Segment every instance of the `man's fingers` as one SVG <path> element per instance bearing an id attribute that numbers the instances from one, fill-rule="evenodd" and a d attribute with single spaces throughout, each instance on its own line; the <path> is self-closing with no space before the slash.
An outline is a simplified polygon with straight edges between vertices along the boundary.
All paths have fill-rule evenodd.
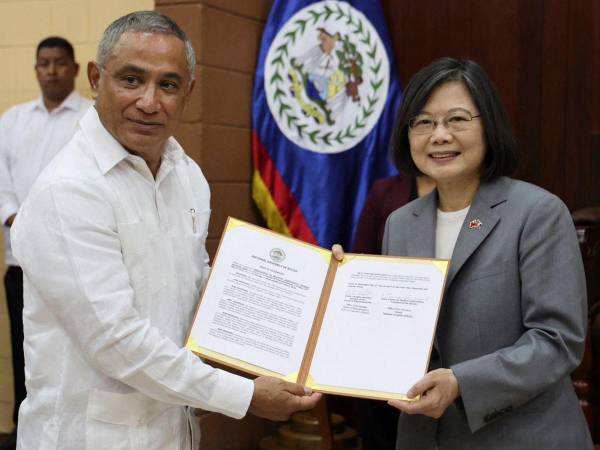
<path id="1" fill-rule="evenodd" d="M 310 389 L 295 383 L 284 381 L 283 380 L 284 386 L 283 384 L 283 389 L 288 392 L 297 396 L 302 396 L 309 395 L 313 392 Z"/>
<path id="2" fill-rule="evenodd" d="M 292 412 L 299 410 L 306 410 L 313 409 L 321 398 L 323 394 L 317 393 L 313 393 L 302 397 L 296 397 L 297 407 Z"/>
<path id="3" fill-rule="evenodd" d="M 271 377 L 257 377 L 254 381 L 255 386 L 254 393 L 249 409 L 255 415 L 273 420 L 286 420 L 292 414 L 297 411 L 310 409 L 314 407 L 321 397 L 321 394 L 314 393 L 310 390 L 298 384 Z"/>
<path id="4" fill-rule="evenodd" d="M 290 393 L 286 393 L 287 399 L 275 416 L 273 416 L 274 420 L 288 420 L 292 414 L 299 411 L 303 411 L 313 409 L 321 398 L 322 394 L 318 393 L 314 393 L 307 395 L 298 396 Z"/>

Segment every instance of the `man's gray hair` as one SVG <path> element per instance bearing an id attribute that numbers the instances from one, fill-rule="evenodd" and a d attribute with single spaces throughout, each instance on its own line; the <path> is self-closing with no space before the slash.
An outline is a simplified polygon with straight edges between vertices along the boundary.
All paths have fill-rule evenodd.
<path id="1" fill-rule="evenodd" d="M 106 61 L 111 54 L 115 45 L 124 33 L 129 32 L 139 32 L 160 33 L 168 35 L 173 35 L 182 40 L 185 46 L 187 64 L 190 80 L 194 80 L 194 70 L 196 62 L 195 55 L 191 42 L 183 30 L 170 18 L 154 11 L 137 11 L 121 17 L 113 22 L 106 28 L 98 45 L 97 51 L 96 62 L 100 67 L 104 67 Z"/>

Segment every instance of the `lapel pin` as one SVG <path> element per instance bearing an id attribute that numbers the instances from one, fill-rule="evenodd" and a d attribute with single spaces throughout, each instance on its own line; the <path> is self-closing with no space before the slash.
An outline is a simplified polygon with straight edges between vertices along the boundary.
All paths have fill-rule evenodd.
<path id="1" fill-rule="evenodd" d="M 482 222 L 478 219 L 472 219 L 468 224 L 468 228 L 472 230 L 473 229 L 480 229 L 482 225 Z"/>

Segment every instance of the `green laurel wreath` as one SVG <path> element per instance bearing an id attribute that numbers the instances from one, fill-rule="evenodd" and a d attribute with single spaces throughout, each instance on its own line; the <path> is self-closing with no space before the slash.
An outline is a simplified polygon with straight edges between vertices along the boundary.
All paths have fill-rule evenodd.
<path id="1" fill-rule="evenodd" d="M 307 136 L 313 144 L 323 143 L 329 146 L 334 141 L 341 145 L 348 139 L 354 139 L 358 130 L 365 127 L 367 120 L 374 112 L 374 108 L 380 97 L 380 89 L 383 85 L 385 74 L 379 74 L 382 64 L 382 58 L 375 59 L 378 55 L 377 45 L 369 30 L 366 30 L 361 19 L 353 16 L 350 8 L 345 12 L 339 4 L 332 8 L 326 4 L 320 12 L 317 7 L 307 11 L 306 15 L 294 21 L 294 28 L 284 35 L 284 42 L 275 49 L 275 57 L 270 64 L 274 71 L 268 83 L 274 86 L 275 90 L 272 98 L 280 119 L 285 119 L 289 128 L 295 127 L 300 137 Z M 288 51 L 289 45 L 294 43 L 297 37 L 304 34 L 306 26 L 310 21 L 314 26 L 321 17 L 325 20 L 329 19 L 333 14 L 338 21 L 345 18 L 347 26 L 352 27 L 354 34 L 358 36 L 360 41 L 369 48 L 367 54 L 373 62 L 369 67 L 372 77 L 370 84 L 374 92 L 367 97 L 367 106 L 363 105 L 354 122 L 335 134 L 331 132 L 324 133 L 320 130 L 312 128 L 307 124 L 299 123 L 300 119 L 294 114 L 291 106 L 285 102 L 285 91 L 283 87 L 284 79 L 279 71 L 284 69 L 284 57 L 289 56 Z"/>

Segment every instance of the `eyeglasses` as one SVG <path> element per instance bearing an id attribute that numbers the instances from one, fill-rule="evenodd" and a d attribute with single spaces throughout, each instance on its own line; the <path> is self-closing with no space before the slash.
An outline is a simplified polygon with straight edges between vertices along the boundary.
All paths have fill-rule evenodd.
<path id="1" fill-rule="evenodd" d="M 444 127 L 451 132 L 459 132 L 467 130 L 471 124 L 471 120 L 481 117 L 481 115 L 472 115 L 469 111 L 460 109 L 449 111 L 443 118 L 435 119 L 431 116 L 426 114 L 421 114 L 411 118 L 408 122 L 409 130 L 415 134 L 430 134 L 434 132 L 440 122 L 441 122 Z"/>

